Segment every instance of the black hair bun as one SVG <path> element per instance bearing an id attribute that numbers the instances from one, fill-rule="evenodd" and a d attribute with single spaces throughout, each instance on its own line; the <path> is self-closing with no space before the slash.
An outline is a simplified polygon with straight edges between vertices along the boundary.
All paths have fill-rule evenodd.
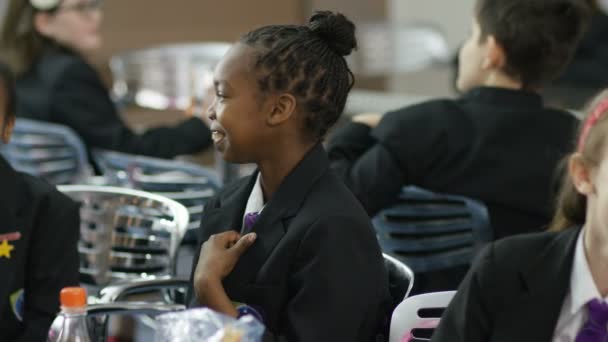
<path id="1" fill-rule="evenodd" d="M 318 36 L 326 42 L 331 49 L 342 56 L 348 56 L 357 47 L 357 43 L 355 35 L 355 25 L 348 18 L 341 14 L 328 11 L 317 11 L 310 17 L 308 26 L 312 33 Z"/>

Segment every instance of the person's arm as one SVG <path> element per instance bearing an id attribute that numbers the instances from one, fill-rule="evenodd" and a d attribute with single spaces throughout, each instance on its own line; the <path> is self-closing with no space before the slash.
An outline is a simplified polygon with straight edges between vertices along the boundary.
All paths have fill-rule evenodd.
<path id="1" fill-rule="evenodd" d="M 409 185 L 428 186 L 428 172 L 443 159 L 449 156 L 450 140 L 448 131 L 454 119 L 449 114 L 455 109 L 444 105 L 444 102 L 432 101 L 386 113 L 375 128 L 370 129 L 361 124 L 351 124 L 349 139 L 344 138 L 345 134 L 340 134 L 329 143 L 328 152 L 332 168 L 359 200 L 371 217 L 380 210 L 394 203 L 403 186 Z M 355 125 L 361 130 L 358 135 L 353 134 Z M 361 148 L 355 149 L 359 144 Z"/>
<path id="2" fill-rule="evenodd" d="M 197 152 L 211 145 L 211 135 L 208 128 L 201 119 L 194 117 L 188 119 L 173 127 L 161 127 L 150 129 L 141 134 L 136 134 L 129 129 L 121 119 L 114 104 L 109 96 L 108 92 L 93 69 L 84 63 L 73 63 L 63 71 L 62 76 L 56 83 L 51 96 L 51 111 L 54 118 L 60 123 L 70 127 L 78 133 L 89 147 L 101 148 L 129 153 L 156 157 L 169 158 L 179 155 Z"/>
<path id="3" fill-rule="evenodd" d="M 77 246 L 79 237 L 79 205 L 61 194 L 52 194 L 39 204 L 40 210 L 39 214 L 34 220 L 34 225 L 26 263 L 26 270 L 24 320 L 24 333 L 17 341 L 46 341 L 49 327 L 60 309 L 59 294 L 61 289 L 68 286 L 79 286 L 79 255 Z"/>
<path id="4" fill-rule="evenodd" d="M 351 121 L 338 128 L 332 135 L 327 145 L 328 152 L 332 158 L 332 160 L 340 161 L 346 167 L 373 146 L 377 141 L 370 133 L 372 128 L 364 123 Z"/>
<path id="5" fill-rule="evenodd" d="M 495 291 L 499 297 L 501 292 L 497 277 L 500 271 L 494 260 L 494 244 L 490 244 L 482 251 L 460 286 L 455 296 L 442 316 L 438 327 L 432 337 L 432 342 L 480 342 L 489 341 L 495 312 L 491 307 L 493 302 L 491 293 Z"/>
<path id="6" fill-rule="evenodd" d="M 352 215 L 345 214 L 322 218 L 315 222 L 303 238 L 293 261 L 293 267 L 289 277 L 289 283 L 292 294 L 286 306 L 283 332 L 266 331 L 263 341 L 287 341 L 294 342 L 317 341 L 371 341 L 378 332 L 386 311 L 384 294 L 388 295 L 387 278 L 379 248 L 372 245 L 376 243 L 371 228 L 354 219 Z"/>

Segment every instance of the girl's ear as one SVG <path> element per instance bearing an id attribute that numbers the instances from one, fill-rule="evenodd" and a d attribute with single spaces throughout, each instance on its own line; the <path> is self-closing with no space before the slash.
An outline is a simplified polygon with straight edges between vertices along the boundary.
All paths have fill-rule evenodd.
<path id="1" fill-rule="evenodd" d="M 273 99 L 272 106 L 270 113 L 267 119 L 268 125 L 272 126 L 276 126 L 281 124 L 287 121 L 295 112 L 297 100 L 292 94 L 284 93 L 277 96 Z"/>
<path id="2" fill-rule="evenodd" d="M 585 161 L 580 153 L 576 153 L 570 157 L 568 165 L 569 173 L 574 185 L 578 192 L 584 195 L 589 195 L 594 192 L 594 188 L 591 177 L 591 169 Z"/>
<path id="3" fill-rule="evenodd" d="M 483 62 L 482 66 L 484 70 L 495 69 L 502 69 L 506 62 L 506 54 L 504 49 L 496 39 L 493 35 L 489 35 L 486 39 L 486 53 Z"/>

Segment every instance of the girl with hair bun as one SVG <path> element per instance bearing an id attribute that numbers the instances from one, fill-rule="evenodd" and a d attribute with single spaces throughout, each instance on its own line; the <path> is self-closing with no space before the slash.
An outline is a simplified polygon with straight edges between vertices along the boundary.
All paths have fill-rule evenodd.
<path id="1" fill-rule="evenodd" d="M 267 326 L 264 341 L 372 341 L 380 331 L 389 299 L 387 279 L 382 256 L 370 222 L 364 210 L 346 187 L 330 170 L 328 158 L 321 142 L 327 131 L 340 117 L 354 80 L 344 58 L 356 47 L 355 25 L 343 15 L 329 12 L 316 12 L 307 25 L 277 25 L 261 27 L 244 35 L 229 51 L 215 69 L 214 80 L 216 99 L 208 110 L 214 144 L 226 161 L 238 163 L 255 163 L 259 168 L 253 175 L 230 185 L 206 204 L 200 232 L 202 244 L 195 260 L 192 275 L 194 304 L 208 307 L 235 317 L 251 312 Z"/>

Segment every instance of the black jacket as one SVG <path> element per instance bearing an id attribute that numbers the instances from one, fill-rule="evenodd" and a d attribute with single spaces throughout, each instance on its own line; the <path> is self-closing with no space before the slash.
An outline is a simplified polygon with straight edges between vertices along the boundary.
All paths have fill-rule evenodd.
<path id="1" fill-rule="evenodd" d="M 289 175 L 266 205 L 253 229 L 258 235 L 256 242 L 243 254 L 233 270 L 223 283 L 229 297 L 234 301 L 248 304 L 259 309 L 262 313 L 267 330 L 264 341 L 373 341 L 386 314 L 389 298 L 387 277 L 382 258 L 370 221 L 363 209 L 342 182 L 331 172 L 325 151 L 317 145 Z M 240 230 L 246 203 L 257 177 L 257 173 L 231 185 L 206 204 L 201 230 L 202 241 L 206 241 L 210 235 L 233 229 Z M 200 252 L 200 247 L 194 261 L 194 271 Z"/>
<path id="2" fill-rule="evenodd" d="M 79 286 L 79 257 L 77 247 L 79 232 L 79 205 L 45 182 L 28 175 L 14 171 L 4 159 L 0 157 L 0 266 L 0 341 L 19 341 L 28 342 L 45 341 L 50 324 L 59 310 L 59 293 L 62 288 L 68 286 Z"/>
<path id="3" fill-rule="evenodd" d="M 95 70 L 79 56 L 68 52 L 54 52 L 44 56 L 27 72 L 17 80 L 17 116 L 60 124 L 70 127 L 79 134 L 89 148 L 100 148 L 134 154 L 165 158 L 197 152 L 211 145 L 210 130 L 199 118 L 191 118 L 174 127 L 162 127 L 151 129 L 141 134 L 136 134 L 129 129 L 122 120 L 104 85 Z"/>
<path id="4" fill-rule="evenodd" d="M 568 292 L 576 244 L 580 229 L 573 228 L 560 233 L 541 233 L 512 237 L 492 244 L 482 251 L 476 263 L 467 276 L 441 319 L 439 326 L 432 338 L 432 342 L 530 342 L 551 341 L 561 310 L 565 298 Z"/>
<path id="5" fill-rule="evenodd" d="M 332 165 L 371 215 L 392 204 L 403 185 L 416 185 L 436 192 L 463 195 L 483 201 L 487 205 L 496 238 L 524 232 L 539 231 L 550 219 L 557 166 L 562 158 L 571 150 L 578 121 L 574 116 L 567 112 L 545 108 L 540 96 L 534 93 L 496 88 L 478 88 L 472 90 L 457 100 L 434 100 L 387 113 L 373 131 L 361 124 L 350 123 L 337 132 L 329 144 L 328 149 Z"/>

